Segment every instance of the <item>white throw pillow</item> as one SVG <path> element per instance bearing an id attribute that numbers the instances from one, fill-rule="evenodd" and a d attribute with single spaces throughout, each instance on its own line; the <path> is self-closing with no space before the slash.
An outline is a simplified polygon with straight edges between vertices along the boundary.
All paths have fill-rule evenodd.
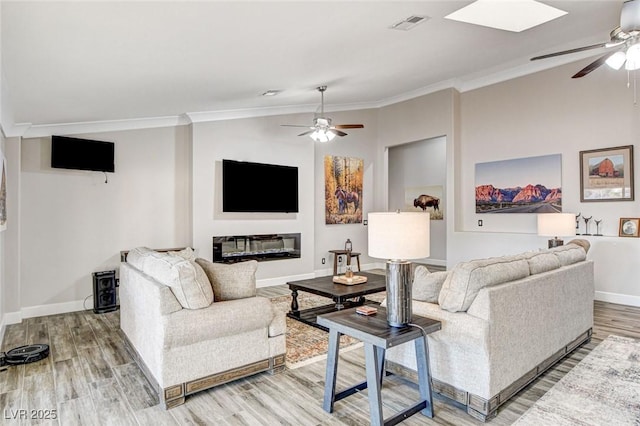
<path id="1" fill-rule="evenodd" d="M 582 261 L 586 260 L 586 254 L 585 249 L 581 246 L 574 244 L 568 244 L 550 249 L 548 250 L 557 256 L 561 266 L 565 266 Z"/>
<path id="2" fill-rule="evenodd" d="M 527 277 L 530 274 L 528 260 L 514 257 L 496 257 L 498 258 L 481 259 L 457 264 L 446 278 L 439 296 L 439 304 L 442 309 L 452 312 L 466 312 L 481 289 L 487 287 Z"/>
<path id="3" fill-rule="evenodd" d="M 240 262 L 232 264 L 214 263 L 199 257 L 196 261 L 204 270 L 213 288 L 214 297 L 215 301 L 220 301 L 240 299 L 256 296 L 256 281 L 255 274 L 258 266 L 258 262 L 254 260 Z"/>
<path id="4" fill-rule="evenodd" d="M 177 256 L 190 261 L 195 261 L 196 257 L 196 255 L 194 251 L 191 247 L 187 247 L 183 249 L 178 251 L 170 251 L 168 252 L 170 255 Z"/>
<path id="5" fill-rule="evenodd" d="M 214 298 L 212 287 L 203 269 L 197 263 L 182 258 L 178 256 L 173 256 L 167 253 L 154 252 L 146 253 L 144 259 L 141 271 L 163 284 L 169 286 L 176 298 L 183 308 L 192 309 L 200 309 L 208 306 L 213 302 Z"/>
<path id="6" fill-rule="evenodd" d="M 414 279 L 412 289 L 412 299 L 432 303 L 438 303 L 438 297 L 444 282 L 448 274 L 448 271 L 440 271 L 432 273 L 424 266 L 416 266 L 414 274 Z"/>

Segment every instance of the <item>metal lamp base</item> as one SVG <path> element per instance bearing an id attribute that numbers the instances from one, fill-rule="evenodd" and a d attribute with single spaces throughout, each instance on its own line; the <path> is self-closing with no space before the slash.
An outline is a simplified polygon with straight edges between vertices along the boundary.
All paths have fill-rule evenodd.
<path id="1" fill-rule="evenodd" d="M 386 264 L 386 284 L 387 306 L 387 320 L 389 325 L 393 327 L 405 327 L 412 321 L 412 285 L 411 262 L 407 261 L 388 260 Z"/>
<path id="2" fill-rule="evenodd" d="M 563 245 L 563 240 L 559 239 L 556 236 L 556 238 L 548 240 L 548 248 L 551 248 L 561 246 Z"/>

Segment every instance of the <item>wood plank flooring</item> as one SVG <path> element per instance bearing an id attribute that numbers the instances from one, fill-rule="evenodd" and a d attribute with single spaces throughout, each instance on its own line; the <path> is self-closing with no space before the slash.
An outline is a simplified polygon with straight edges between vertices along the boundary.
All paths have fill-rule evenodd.
<path id="1" fill-rule="evenodd" d="M 336 403 L 335 412 L 331 415 L 322 410 L 325 362 L 321 361 L 276 375 L 260 374 L 187 397 L 185 404 L 168 411 L 160 409 L 156 396 L 140 371 L 126 351 L 118 334 L 119 312 L 95 315 L 91 310 L 27 319 L 23 323 L 7 326 L 2 351 L 30 343 L 49 343 L 52 352 L 47 359 L 31 364 L 10 367 L 0 374 L 0 424 L 13 426 L 34 424 L 57 425 L 332 425 L 360 425 L 369 423 L 369 408 L 366 390 Z M 489 424 L 508 425 L 514 421 L 603 339 L 610 334 L 640 338 L 640 308 L 596 302 L 594 335 L 592 341 L 555 366 L 506 404 Z M 419 398 L 416 386 L 400 378 L 392 376 L 385 380 L 383 390 L 384 416 L 388 417 Z M 405 425 L 481 425 L 461 410 L 436 399 L 434 405 L 436 418 L 430 419 L 418 414 L 404 421 Z M 361 349 L 341 353 L 338 376 L 338 390 L 364 379 L 364 355 Z M 258 290 L 259 294 L 272 297 L 289 293 L 285 285 Z M 47 419 L 32 418 L 29 410 L 54 417 Z"/>

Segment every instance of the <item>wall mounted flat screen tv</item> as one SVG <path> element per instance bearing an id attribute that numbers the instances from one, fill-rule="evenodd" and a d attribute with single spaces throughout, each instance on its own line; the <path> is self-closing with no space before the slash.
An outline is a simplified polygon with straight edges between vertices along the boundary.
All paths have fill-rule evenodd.
<path id="1" fill-rule="evenodd" d="M 275 213 L 299 213 L 298 202 L 298 167 L 228 160 L 222 160 L 222 212 L 252 212 Z"/>
<path id="2" fill-rule="evenodd" d="M 53 135 L 51 141 L 51 168 L 57 168 L 111 172 L 115 172 L 114 157 L 114 143 L 101 141 L 60 136 Z"/>

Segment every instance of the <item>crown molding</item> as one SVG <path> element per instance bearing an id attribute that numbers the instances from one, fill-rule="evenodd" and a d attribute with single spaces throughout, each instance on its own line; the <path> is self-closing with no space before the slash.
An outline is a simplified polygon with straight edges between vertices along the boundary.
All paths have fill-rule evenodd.
<path id="1" fill-rule="evenodd" d="M 136 119 L 116 120 L 85 122 L 42 125 L 29 125 L 22 137 L 26 138 L 45 137 L 55 134 L 62 135 L 68 135 L 89 133 L 110 132 L 153 128 L 181 126 L 191 124 L 184 115 L 178 116 L 157 117 Z"/>
<path id="2" fill-rule="evenodd" d="M 318 104 L 305 104 L 305 105 L 211 111 L 189 112 L 176 116 L 70 123 L 35 125 L 28 123 L 22 123 L 7 125 L 6 120 L 0 126 L 6 137 L 20 136 L 25 138 L 44 137 L 54 134 L 67 135 L 102 132 L 108 132 L 187 125 L 197 123 L 304 113 L 316 113 Z M 381 108 L 452 88 L 462 93 L 510 80 L 567 64 L 600 54 L 602 50 L 592 50 L 533 62 L 521 59 L 491 70 L 485 70 L 456 79 L 447 80 L 377 101 L 335 105 L 325 105 L 325 112 L 333 112 Z M 592 43 L 594 39 L 585 39 L 584 44 Z M 560 46 L 558 50 L 562 50 L 565 46 Z"/>

